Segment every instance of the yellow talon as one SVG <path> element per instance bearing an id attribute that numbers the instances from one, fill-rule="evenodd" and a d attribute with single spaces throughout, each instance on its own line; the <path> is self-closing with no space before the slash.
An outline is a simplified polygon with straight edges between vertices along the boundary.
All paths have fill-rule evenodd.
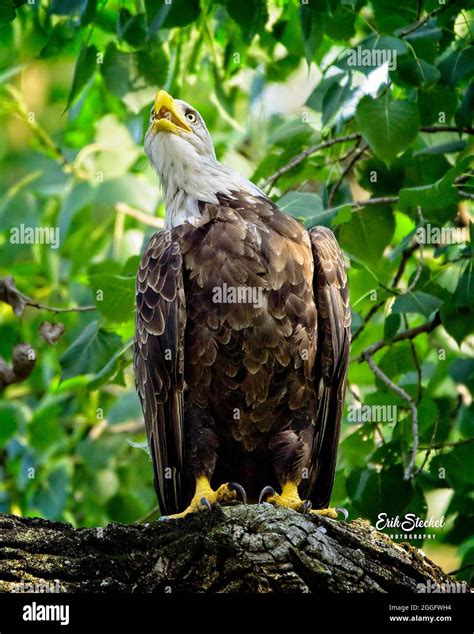
<path id="1" fill-rule="evenodd" d="M 274 504 L 295 510 L 300 510 L 304 503 L 299 496 L 297 483 L 292 482 L 285 482 L 282 487 L 282 493 L 280 494 L 275 493 L 267 498 L 266 501 L 271 504 Z"/>
<path id="2" fill-rule="evenodd" d="M 322 509 L 311 510 L 311 505 L 310 501 L 304 501 L 299 497 L 298 486 L 295 482 L 287 482 L 283 484 L 281 494 L 275 493 L 271 487 L 265 487 L 260 495 L 260 502 L 268 490 L 273 494 L 266 498 L 266 502 L 305 513 L 323 516 L 333 519 L 338 519 L 338 510 L 342 511 L 347 520 L 347 511 L 343 509 L 328 508 Z"/>
<path id="3" fill-rule="evenodd" d="M 223 503 L 231 501 L 237 498 L 239 492 L 245 504 L 246 500 L 245 492 L 241 486 L 236 483 L 230 483 L 222 484 L 215 492 L 211 487 L 209 479 L 204 476 L 199 476 L 196 481 L 195 493 L 188 507 L 180 513 L 167 516 L 163 516 L 163 519 L 180 519 L 191 513 L 199 512 L 207 508 L 210 510 L 213 505 L 217 503 Z"/>

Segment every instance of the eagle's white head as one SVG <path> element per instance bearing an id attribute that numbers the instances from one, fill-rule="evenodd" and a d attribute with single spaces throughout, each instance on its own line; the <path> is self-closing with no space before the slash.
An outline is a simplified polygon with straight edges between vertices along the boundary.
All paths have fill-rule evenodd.
<path id="1" fill-rule="evenodd" d="M 199 112 L 186 102 L 172 98 L 166 91 L 162 90 L 158 93 L 151 111 L 150 124 L 145 137 L 145 151 L 151 163 L 159 175 L 163 189 L 166 214 L 166 225 L 168 229 L 187 221 L 192 222 L 200 217 L 199 201 L 217 203 L 217 193 L 229 195 L 233 191 L 246 191 L 254 195 L 262 195 L 261 191 L 249 181 L 236 172 L 224 166 L 217 160 L 211 137 L 204 121 Z"/>

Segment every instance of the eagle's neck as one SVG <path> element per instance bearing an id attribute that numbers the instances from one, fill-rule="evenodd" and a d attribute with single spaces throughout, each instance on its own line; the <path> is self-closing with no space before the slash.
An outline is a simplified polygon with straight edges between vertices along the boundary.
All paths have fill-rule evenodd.
<path id="1" fill-rule="evenodd" d="M 173 139 L 165 136 L 161 141 L 159 151 L 155 153 L 152 147 L 152 162 L 160 178 L 163 190 L 165 210 L 165 227 L 170 229 L 186 222 L 195 223 L 201 218 L 200 203 L 219 203 L 219 195 L 229 195 L 234 191 L 246 191 L 255 195 L 262 194 L 256 186 L 236 172 L 224 166 L 212 155 L 208 154 L 204 155 L 198 153 L 195 147 L 187 143 L 178 143 Z M 168 138 L 172 144 L 166 147 Z"/>

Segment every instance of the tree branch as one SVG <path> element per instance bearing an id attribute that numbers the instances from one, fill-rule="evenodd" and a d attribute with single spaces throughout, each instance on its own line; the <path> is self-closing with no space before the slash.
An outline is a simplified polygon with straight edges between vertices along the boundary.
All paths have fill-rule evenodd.
<path id="1" fill-rule="evenodd" d="M 351 159 L 346 166 L 342 172 L 338 180 L 332 188 L 328 198 L 327 206 L 331 208 L 334 197 L 339 189 L 346 176 L 351 170 L 356 163 L 356 162 L 360 160 L 367 149 L 369 144 L 364 144 L 361 148 L 356 149 L 360 142 L 360 139 L 351 153 L 353 155 Z"/>
<path id="2" fill-rule="evenodd" d="M 351 134 L 335 138 L 309 147 L 296 155 L 289 161 L 270 176 L 262 182 L 262 188 L 272 187 L 280 177 L 298 165 L 311 155 L 322 149 L 331 147 L 337 144 L 355 140 L 359 142 L 363 136 L 358 133 Z M 474 128 L 468 127 L 446 126 L 425 126 L 420 128 L 420 131 L 430 133 L 453 132 L 466 133 L 472 135 L 474 134 Z M 364 204 L 380 204 L 379 202 L 375 203 L 368 202 Z M 398 199 L 391 201 L 395 203 Z"/>
<path id="3" fill-rule="evenodd" d="M 461 445 L 469 444 L 474 442 L 474 437 L 468 437 L 470 438 L 462 439 L 457 441 L 447 442 L 442 442 L 431 445 L 431 449 L 442 449 L 451 447 L 455 447 Z M 426 450 L 430 448 L 425 446 L 420 446 L 418 450 Z"/>
<path id="4" fill-rule="evenodd" d="M 321 517 L 304 515 L 284 508 L 238 504 L 217 508 L 210 512 L 197 513 L 180 520 L 129 525 L 112 524 L 104 528 L 84 528 L 74 529 L 71 525 L 39 519 L 0 514 L 0 592 L 27 591 L 32 584 L 54 585 L 62 592 L 137 593 L 196 592 L 212 593 L 329 592 L 417 592 L 420 584 L 455 584 L 440 568 L 408 543 L 394 543 L 387 535 L 377 531 L 365 521 L 340 522 Z"/>
<path id="5" fill-rule="evenodd" d="M 73 307 L 54 307 L 43 304 L 34 300 L 19 292 L 20 296 L 24 299 L 27 306 L 33 307 L 37 309 L 44 310 L 55 313 L 85 312 L 96 311 L 96 305 L 89 305 Z"/>
<path id="6" fill-rule="evenodd" d="M 399 32 L 399 37 L 405 37 L 410 34 L 417 30 L 426 23 L 433 17 L 445 10 L 453 4 L 451 1 L 431 11 L 427 15 L 412 26 L 406 29 Z"/>
<path id="7" fill-rule="evenodd" d="M 401 332 L 396 335 L 395 336 L 392 341 L 388 342 L 384 340 L 380 340 L 371 345 L 362 352 L 361 354 L 356 357 L 351 358 L 350 362 L 361 362 L 366 360 L 366 356 L 375 354 L 379 350 L 393 343 L 414 338 L 421 334 L 432 332 L 435 328 L 441 324 L 441 320 L 438 310 L 431 320 L 421 325 Z"/>
<path id="8" fill-rule="evenodd" d="M 345 136 L 339 137 L 311 146 L 294 157 L 286 164 L 269 177 L 263 182 L 262 187 L 273 186 L 280 177 L 298 165 L 311 155 L 320 150 L 345 142 L 355 140 L 360 140 L 361 135 L 357 133 L 353 133 Z"/>
<path id="9" fill-rule="evenodd" d="M 466 133 L 470 135 L 474 135 L 474 128 L 469 127 L 447 126 L 425 126 L 420 128 L 420 131 L 428 133 L 456 132 L 462 133 Z"/>
<path id="10" fill-rule="evenodd" d="M 162 229 L 164 228 L 164 221 L 163 219 L 149 214 L 139 210 L 123 202 L 118 202 L 115 206 L 116 211 L 121 214 L 131 217 L 146 225 Z"/>
<path id="11" fill-rule="evenodd" d="M 373 373 L 392 391 L 408 403 L 412 413 L 412 430 L 413 442 L 409 462 L 405 469 L 404 478 L 405 480 L 409 480 L 413 477 L 413 473 L 419 441 L 418 426 L 418 411 L 416 403 L 412 397 L 404 390 L 399 386 L 390 380 L 390 379 L 375 362 L 371 354 L 365 352 L 365 358 Z"/>

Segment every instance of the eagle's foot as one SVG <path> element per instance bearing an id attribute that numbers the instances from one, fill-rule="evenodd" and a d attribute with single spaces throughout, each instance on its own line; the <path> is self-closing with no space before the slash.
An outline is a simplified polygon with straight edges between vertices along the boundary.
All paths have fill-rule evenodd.
<path id="1" fill-rule="evenodd" d="M 219 503 L 226 503 L 235 500 L 240 497 L 243 503 L 247 503 L 247 499 L 245 490 L 240 484 L 233 482 L 220 485 L 216 492 L 212 489 L 208 478 L 202 476 L 197 479 L 195 493 L 188 507 L 180 513 L 160 517 L 161 520 L 175 519 L 179 519 L 184 517 L 189 514 L 204 511 L 211 511 L 214 506 Z"/>
<path id="2" fill-rule="evenodd" d="M 307 514 L 311 514 L 328 517 L 332 519 L 338 519 L 338 513 L 344 514 L 344 520 L 347 520 L 348 514 L 347 510 L 341 507 L 312 510 L 310 500 L 302 500 L 299 495 L 298 490 L 298 485 L 293 482 L 287 482 L 282 485 L 282 494 L 277 494 L 273 488 L 269 486 L 264 487 L 261 492 L 259 498 L 259 503 L 264 502 L 277 505 Z"/>
<path id="3" fill-rule="evenodd" d="M 272 487 L 268 486 L 264 487 L 261 492 L 259 498 L 259 503 L 265 502 L 271 504 L 288 508 L 298 511 L 301 510 L 304 505 L 304 501 L 300 498 L 296 484 L 292 483 L 285 483 L 282 488 L 282 493 L 278 495 Z"/>
<path id="4" fill-rule="evenodd" d="M 342 507 L 328 508 L 311 510 L 311 503 L 308 499 L 304 504 L 304 508 L 302 510 L 303 513 L 311 514 L 328 517 L 332 519 L 338 519 L 338 513 L 342 514 L 345 522 L 347 520 L 349 513 L 345 508 Z"/>

